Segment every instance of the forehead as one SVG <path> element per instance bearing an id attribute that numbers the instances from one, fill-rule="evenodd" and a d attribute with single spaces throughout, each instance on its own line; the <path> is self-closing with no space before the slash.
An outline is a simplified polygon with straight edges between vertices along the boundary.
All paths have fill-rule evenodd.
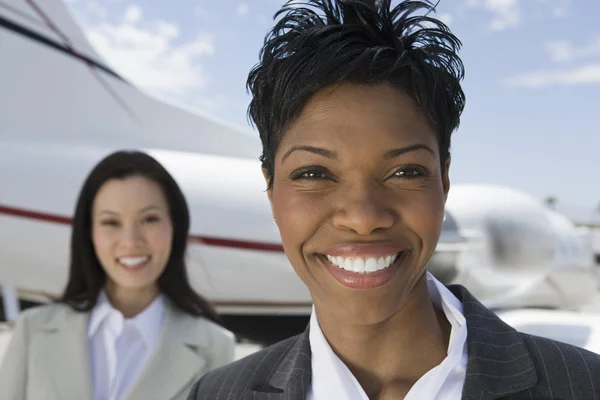
<path id="1" fill-rule="evenodd" d="M 147 178 L 135 176 L 122 179 L 113 179 L 109 180 L 102 185 L 96 195 L 93 206 L 95 210 L 104 209 L 119 210 L 124 212 L 131 211 L 136 211 L 149 205 L 162 206 L 166 206 L 166 199 L 159 184 Z"/>
<path id="2" fill-rule="evenodd" d="M 306 104 L 300 115 L 290 126 L 281 141 L 281 146 L 291 146 L 309 141 L 315 144 L 330 145 L 343 144 L 358 145 L 366 150 L 371 147 L 409 145 L 419 143 L 427 145 L 438 152 L 436 134 L 421 111 L 411 97 L 388 84 L 362 85 L 346 83 L 324 88 L 315 93 Z"/>

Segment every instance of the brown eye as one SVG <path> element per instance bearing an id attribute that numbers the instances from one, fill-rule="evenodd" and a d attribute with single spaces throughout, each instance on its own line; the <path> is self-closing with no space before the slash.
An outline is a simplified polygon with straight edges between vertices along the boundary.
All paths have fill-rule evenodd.
<path id="1" fill-rule="evenodd" d="M 152 223 L 157 222 L 161 219 L 157 216 L 153 215 L 152 216 L 148 216 L 144 218 L 143 222 L 148 223 Z"/>
<path id="2" fill-rule="evenodd" d="M 392 176 L 395 177 L 405 179 L 412 179 L 423 178 L 429 176 L 430 174 L 428 170 L 420 166 L 404 166 L 397 170 Z"/>
<path id="3" fill-rule="evenodd" d="M 291 176 L 291 180 L 318 180 L 331 179 L 331 176 L 327 170 L 327 169 L 320 167 L 309 167 L 307 168 L 303 168 L 294 172 Z"/>
<path id="4" fill-rule="evenodd" d="M 118 226 L 118 221 L 117 221 L 113 219 L 106 219 L 101 221 L 101 225 L 106 226 L 114 226 L 114 227 Z"/>

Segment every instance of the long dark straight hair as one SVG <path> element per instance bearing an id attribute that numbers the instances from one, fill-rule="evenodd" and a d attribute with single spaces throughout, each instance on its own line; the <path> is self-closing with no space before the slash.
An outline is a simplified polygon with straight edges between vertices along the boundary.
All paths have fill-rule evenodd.
<path id="1" fill-rule="evenodd" d="M 104 183 L 113 179 L 123 179 L 135 176 L 147 178 L 159 184 L 166 198 L 173 226 L 173 233 L 171 254 L 164 271 L 158 279 L 158 285 L 161 292 L 168 297 L 177 308 L 191 316 L 203 316 L 216 323 L 222 325 L 221 319 L 210 303 L 193 290 L 189 282 L 186 269 L 185 258 L 190 221 L 189 211 L 185 197 L 175 180 L 161 164 L 148 154 L 138 151 L 118 151 L 107 156 L 97 164 L 88 176 L 83 185 L 78 198 L 72 224 L 69 279 L 65 289 L 59 301 L 65 303 L 75 310 L 83 312 L 91 310 L 95 305 L 99 295 L 106 283 L 107 276 L 95 253 L 91 232 L 92 220 L 91 214 L 92 205 L 97 193 Z"/>

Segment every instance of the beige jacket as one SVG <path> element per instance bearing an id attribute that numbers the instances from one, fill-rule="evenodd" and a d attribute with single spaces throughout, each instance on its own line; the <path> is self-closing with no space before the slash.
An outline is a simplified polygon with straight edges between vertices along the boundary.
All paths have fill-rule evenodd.
<path id="1" fill-rule="evenodd" d="M 17 322 L 0 368 L 0 400 L 93 400 L 93 393 L 87 334 L 89 313 L 80 313 L 63 304 L 52 304 L 25 310 Z M 235 340 L 233 334 L 204 318 L 195 318 L 181 312 L 167 301 L 164 324 L 154 352 L 127 396 L 127 400 L 185 400 L 192 385 L 205 373 L 233 361 Z"/>

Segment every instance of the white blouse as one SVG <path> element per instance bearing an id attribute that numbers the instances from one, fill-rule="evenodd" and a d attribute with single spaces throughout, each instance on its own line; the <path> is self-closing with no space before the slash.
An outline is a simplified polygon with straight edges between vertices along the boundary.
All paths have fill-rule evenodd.
<path id="1" fill-rule="evenodd" d="M 436 307 L 442 309 L 451 326 L 451 331 L 447 356 L 440 364 L 429 371 L 417 381 L 406 396 L 404 400 L 460 400 L 465 379 L 468 356 L 466 343 L 467 333 L 467 327 L 463 312 L 462 303 L 442 284 L 427 271 L 427 283 L 430 296 Z M 321 330 L 317 320 L 316 314 L 313 307 L 309 330 L 309 339 L 311 348 L 312 378 L 312 383 L 306 400 L 329 400 L 333 399 L 356 400 L 369 400 L 363 389 L 347 367 L 337 356 L 330 347 Z"/>
<path id="2" fill-rule="evenodd" d="M 88 341 L 91 354 L 92 376 L 94 395 L 94 400 L 123 400 L 134 384 L 153 351 L 158 340 L 164 317 L 165 305 L 162 295 L 158 297 L 143 311 L 131 319 L 125 319 L 121 313 L 112 306 L 103 292 L 99 297 L 98 301 L 91 313 L 88 328 Z"/>

